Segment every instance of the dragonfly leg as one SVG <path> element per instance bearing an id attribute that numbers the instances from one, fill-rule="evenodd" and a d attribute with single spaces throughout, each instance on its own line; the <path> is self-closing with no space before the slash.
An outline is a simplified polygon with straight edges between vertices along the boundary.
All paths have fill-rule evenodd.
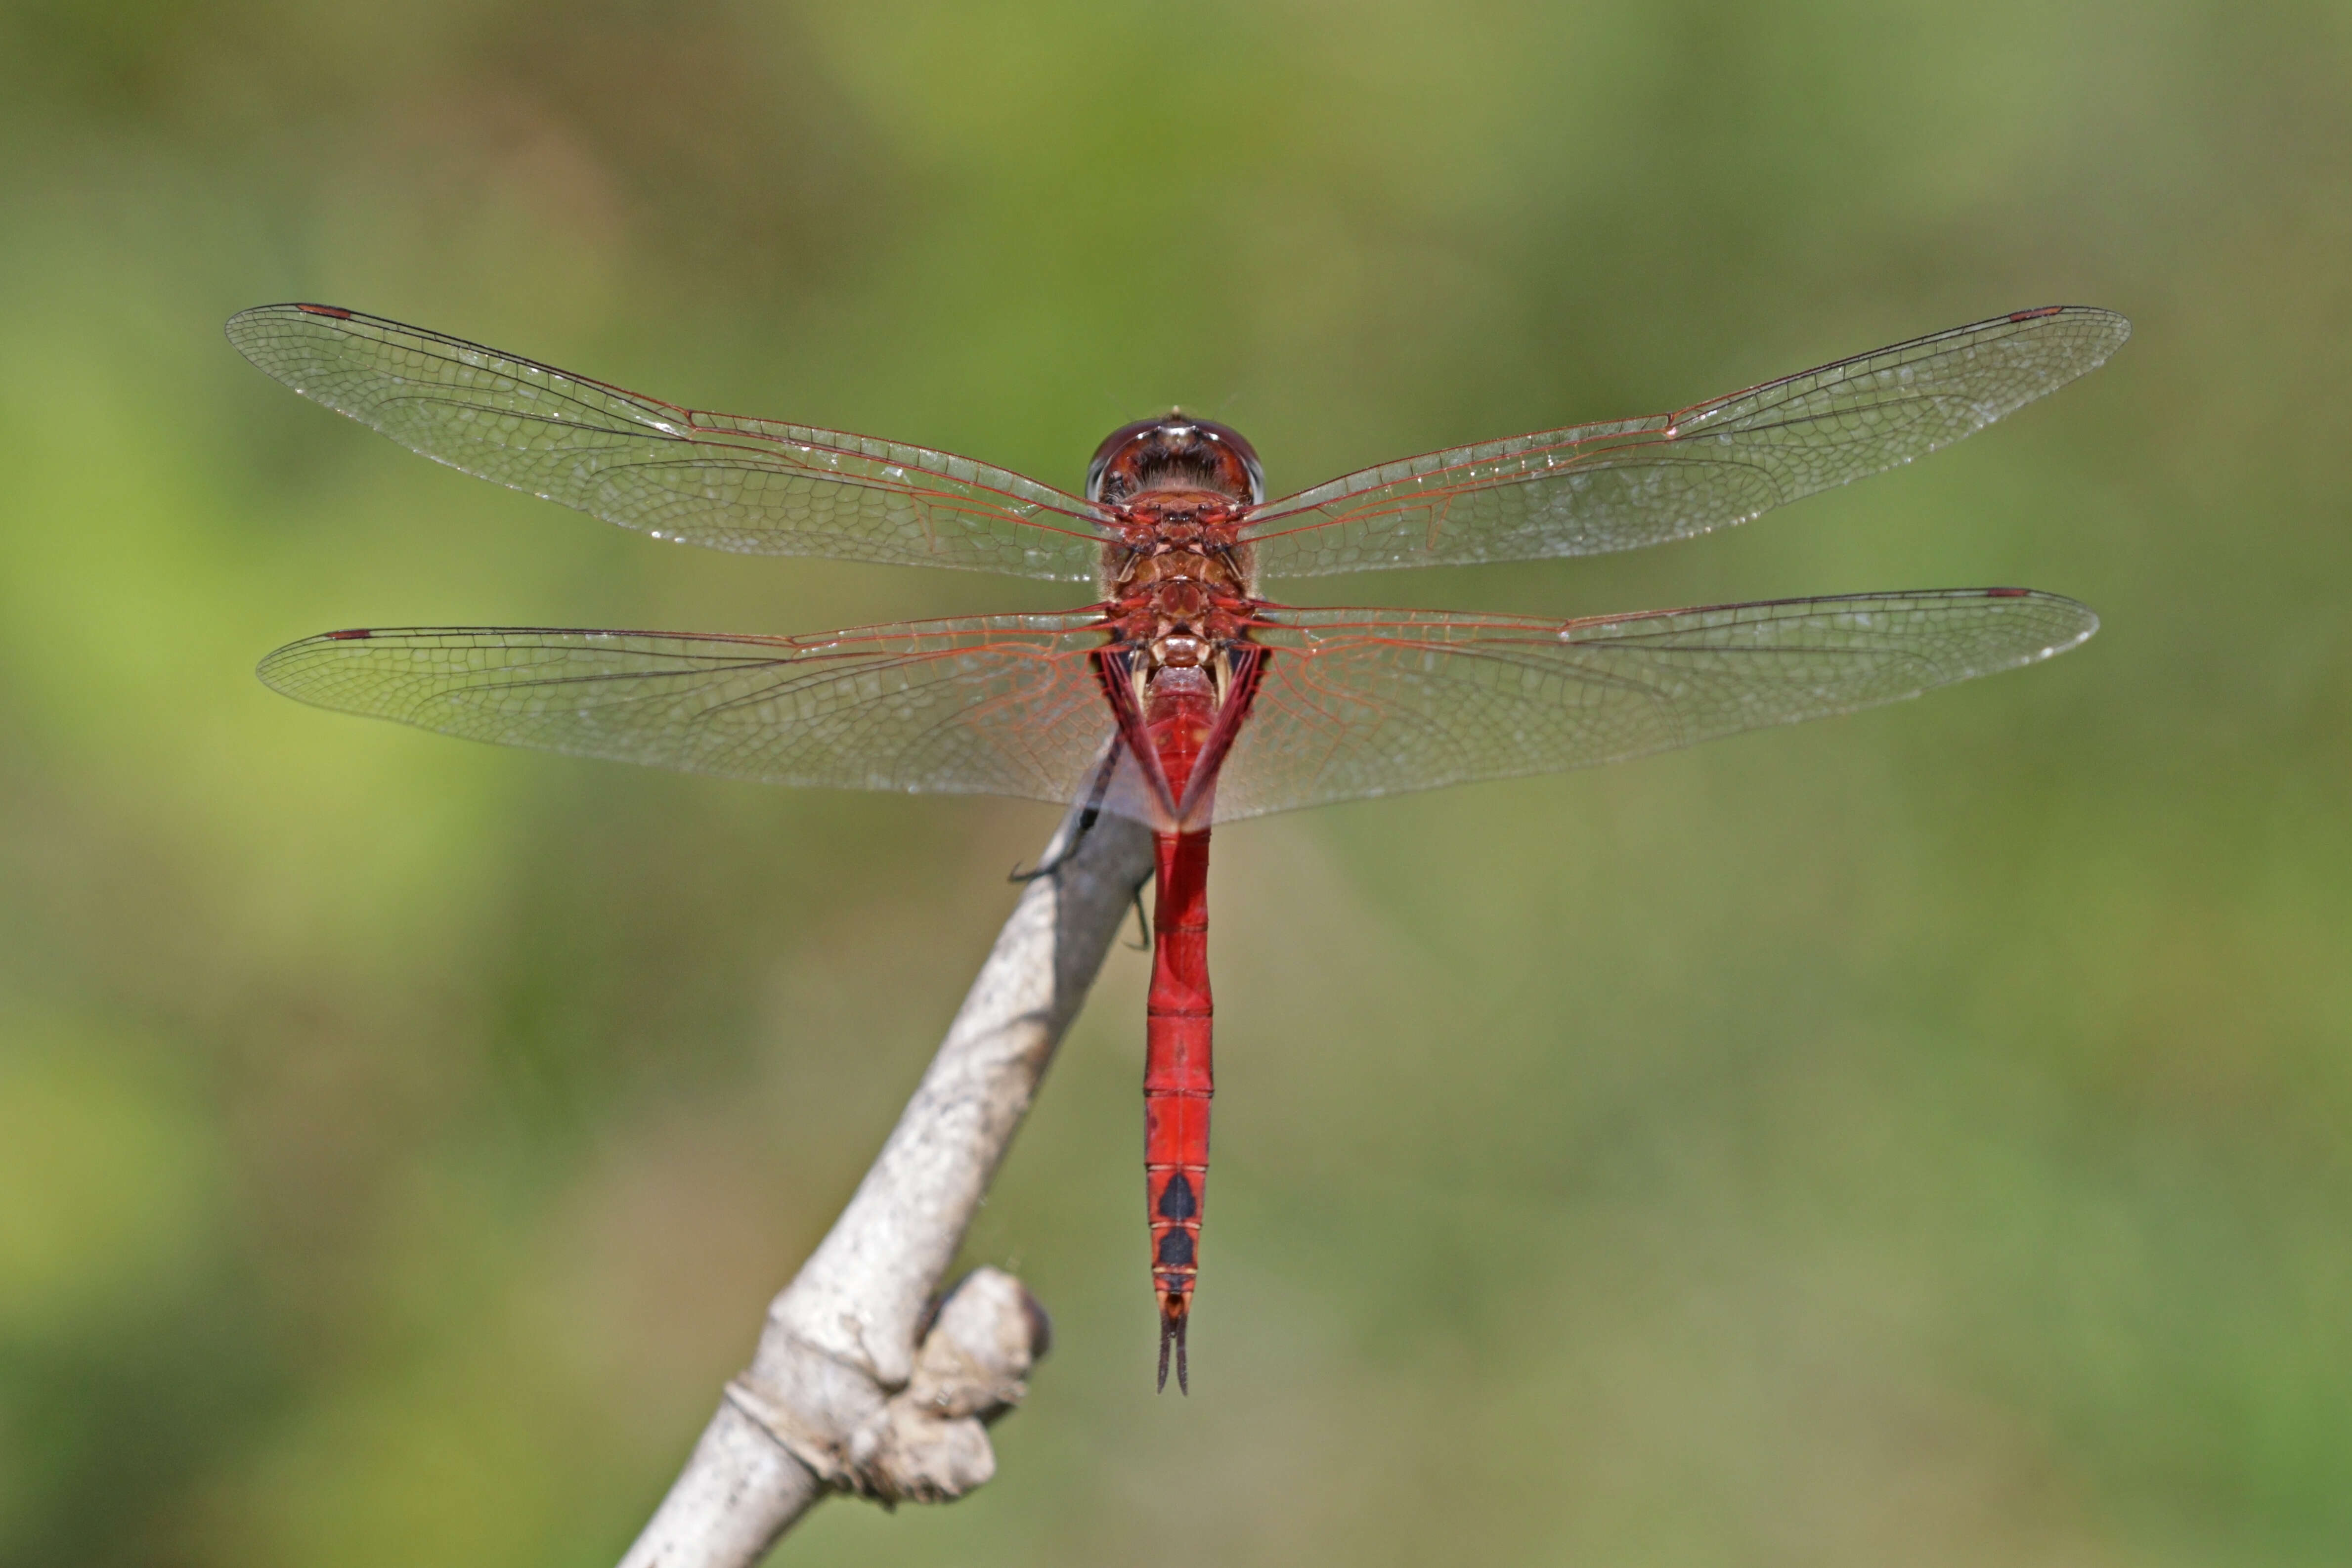
<path id="1" fill-rule="evenodd" d="M 1139 952 L 1151 951 L 1151 930 L 1142 898 L 1143 884 L 1139 884 L 1132 895 L 1132 907 L 1137 919 L 1139 935 L 1135 942 L 1127 945 Z M 1009 874 L 1008 880 L 1019 884 L 1055 874 L 1075 850 L 1076 837 L 1071 849 L 1048 863 L 1026 871 L 1016 868 Z M 1082 819 L 1079 834 L 1083 834 L 1091 822 Z"/>
<path id="2" fill-rule="evenodd" d="M 1098 813 L 1089 808 L 1081 814 L 1078 825 L 1066 846 L 1051 858 L 1034 868 L 1024 870 L 1017 867 L 1008 873 L 1008 882 L 1023 884 L 1040 879 L 1054 876 L 1075 854 L 1097 818 Z"/>
<path id="3" fill-rule="evenodd" d="M 1008 874 L 1008 881 L 1024 883 L 1055 874 L 1077 850 L 1100 816 L 1102 804 L 1113 777 L 1121 753 L 1121 747 L 1115 742 L 1107 753 L 1090 787 L 1086 804 L 1079 815 L 1078 822 L 1066 845 L 1048 861 L 1026 871 L 1016 868 Z"/>

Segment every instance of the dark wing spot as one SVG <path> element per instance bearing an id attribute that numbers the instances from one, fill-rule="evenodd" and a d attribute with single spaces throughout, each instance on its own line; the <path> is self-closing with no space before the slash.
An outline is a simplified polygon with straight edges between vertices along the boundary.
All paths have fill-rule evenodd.
<path id="1" fill-rule="evenodd" d="M 1188 1177 L 1180 1171 L 1170 1180 L 1161 1195 L 1157 1212 L 1162 1218 L 1179 1221 L 1195 1218 L 1199 1212 L 1196 1195 Z"/>
<path id="2" fill-rule="evenodd" d="M 297 304 L 297 309 L 304 312 L 341 320 L 350 320 L 352 312 L 348 310 L 328 306 L 306 303 Z"/>
<path id="3" fill-rule="evenodd" d="M 335 631 L 327 634 L 329 640 L 351 640 L 370 638 L 373 633 L 368 629 L 347 629 Z"/>
<path id="4" fill-rule="evenodd" d="M 1186 1268 L 1193 1265 L 1195 1258 L 1194 1244 L 1191 1232 L 1181 1229 L 1173 1229 L 1162 1236 L 1158 1248 L 1157 1264 L 1163 1268 Z"/>
<path id="5" fill-rule="evenodd" d="M 2032 591 L 2023 588 L 2000 587 L 1985 590 L 1986 596 L 2004 598 L 2030 596 Z"/>
<path id="6" fill-rule="evenodd" d="M 2065 307 L 2060 306 L 2049 306 L 2011 313 L 2008 319 L 2013 321 L 2021 321 L 2046 317 L 2061 313 Z"/>

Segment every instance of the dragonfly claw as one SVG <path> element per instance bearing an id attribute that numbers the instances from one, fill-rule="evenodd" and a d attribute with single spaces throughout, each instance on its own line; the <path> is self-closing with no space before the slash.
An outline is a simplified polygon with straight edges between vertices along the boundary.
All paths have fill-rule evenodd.
<path id="1" fill-rule="evenodd" d="M 1090 804 L 1081 813 L 1076 828 L 1066 846 L 1050 858 L 1034 868 L 1024 871 L 1017 868 L 1008 874 L 1008 880 L 1014 883 L 1024 883 L 1055 874 L 1076 853 L 1087 834 L 1098 819 L 1099 812 L 1096 805 Z"/>

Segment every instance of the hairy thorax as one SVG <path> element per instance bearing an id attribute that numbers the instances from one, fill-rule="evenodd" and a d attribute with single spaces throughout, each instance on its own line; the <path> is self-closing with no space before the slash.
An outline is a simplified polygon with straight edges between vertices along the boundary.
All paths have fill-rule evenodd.
<path id="1" fill-rule="evenodd" d="M 1145 670 L 1216 668 L 1225 647 L 1244 637 L 1253 590 L 1249 548 L 1235 538 L 1246 509 L 1229 497 L 1205 490 L 1148 490 L 1118 509 L 1123 539 L 1105 549 L 1103 587 L 1117 640 L 1144 655 Z"/>
<path id="2" fill-rule="evenodd" d="M 1263 471 L 1248 442 L 1229 427 L 1172 411 L 1116 430 L 1099 447 L 1088 469 L 1087 499 L 1106 508 L 1118 536 L 1103 552 L 1102 587 L 1115 663 L 1132 684 L 1139 709 L 1150 722 L 1189 734 L 1224 706 L 1246 646 L 1255 593 L 1252 549 L 1239 539 L 1243 525 L 1265 496 Z M 1166 737 L 1153 739 L 1167 761 Z"/>

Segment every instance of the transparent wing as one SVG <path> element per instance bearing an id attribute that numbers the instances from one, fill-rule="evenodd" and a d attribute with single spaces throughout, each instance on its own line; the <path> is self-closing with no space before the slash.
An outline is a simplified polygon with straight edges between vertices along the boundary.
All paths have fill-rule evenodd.
<path id="1" fill-rule="evenodd" d="M 990 794 L 1066 803 L 1080 795 L 1113 727 L 1086 657 L 1106 641 L 1090 613 L 910 623 L 797 637 L 526 628 L 429 628 L 331 633 L 280 647 L 257 670 L 268 686 L 306 702 L 478 740 L 769 783 L 890 791 Z"/>
<path id="2" fill-rule="evenodd" d="M 1269 609 L 1251 636 L 1270 650 L 1253 708 L 1217 783 L 1216 816 L 1224 820 L 1337 801 L 1573 768 L 1654 752 L 1747 730 L 1858 710 L 2053 656 L 2084 641 L 2098 625 L 2089 608 L 2063 597 L 2015 589 L 1974 589 L 1813 598 L 1560 622 L 1436 611 Z"/>
<path id="3" fill-rule="evenodd" d="M 1055 580 L 1092 580 L 1104 540 L 1096 508 L 1055 488 L 956 456 L 870 437 L 679 407 L 445 335 L 331 307 L 288 303 L 243 311 L 226 324 L 231 343 L 269 375 L 425 456 L 468 472 L 660 537 L 739 552 L 977 569 Z"/>
<path id="4" fill-rule="evenodd" d="M 1893 346 L 1663 416 L 1544 432 L 1424 455 L 1355 473 L 1268 505 L 1248 525 L 1264 577 L 1310 575 L 1363 569 L 1528 560 L 1629 550 L 1748 521 L 1772 507 L 1894 467 L 1954 442 L 2096 367 L 2128 338 L 2128 321 L 2103 309 L 2053 307 L 2002 317 Z"/>

